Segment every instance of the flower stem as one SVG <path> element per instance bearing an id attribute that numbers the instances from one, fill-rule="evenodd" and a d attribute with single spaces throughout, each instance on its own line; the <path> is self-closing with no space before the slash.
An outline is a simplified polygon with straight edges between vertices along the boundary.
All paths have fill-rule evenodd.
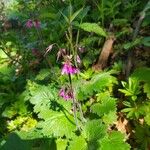
<path id="1" fill-rule="evenodd" d="M 73 99 L 73 109 L 74 117 L 77 129 L 79 129 L 77 117 L 77 109 L 76 105 L 77 103 L 75 98 L 74 97 L 74 93 L 72 84 L 71 75 L 69 73 L 68 77 L 69 75 L 69 80 L 71 91 L 73 96 L 72 101 Z"/>

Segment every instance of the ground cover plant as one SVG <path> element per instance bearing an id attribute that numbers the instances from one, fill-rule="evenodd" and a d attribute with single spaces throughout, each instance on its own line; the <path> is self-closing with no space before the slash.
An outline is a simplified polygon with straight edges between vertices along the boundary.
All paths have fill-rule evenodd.
<path id="1" fill-rule="evenodd" d="M 93 150 L 146 150 L 150 149 L 150 49 L 149 51 L 150 42 L 149 31 L 150 1 L 132 0 L 49 0 L 13 0 L 7 1 L 1 0 L 0 3 L 0 103 L 0 149 L 3 150 Z"/>

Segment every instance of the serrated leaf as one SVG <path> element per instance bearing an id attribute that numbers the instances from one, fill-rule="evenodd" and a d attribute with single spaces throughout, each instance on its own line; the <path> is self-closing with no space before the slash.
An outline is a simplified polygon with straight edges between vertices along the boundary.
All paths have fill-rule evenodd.
<path id="1" fill-rule="evenodd" d="M 117 121 L 117 116 L 116 111 L 111 111 L 107 114 L 103 114 L 105 115 L 102 117 L 103 122 L 108 125 L 112 124 Z"/>
<path id="2" fill-rule="evenodd" d="M 58 106 L 56 101 L 58 98 L 58 96 L 57 91 L 53 85 L 48 85 L 50 86 L 38 86 L 37 89 L 36 87 L 32 93 L 31 91 L 32 95 L 30 99 L 30 101 L 34 106 L 34 112 L 37 113 L 38 113 L 38 117 L 41 118 L 46 119 L 51 113 L 51 109 L 49 108 L 56 109 L 57 109 Z"/>
<path id="3" fill-rule="evenodd" d="M 54 112 L 56 113 L 52 113 L 54 114 L 52 115 L 47 119 L 43 122 L 42 121 L 40 125 L 39 123 L 39 127 L 42 127 L 42 133 L 46 136 L 62 137 L 65 136 L 68 138 L 70 138 L 75 134 L 72 132 L 76 130 L 76 126 L 74 121 L 74 117 L 68 114 L 67 114 L 60 112 Z"/>
<path id="4" fill-rule="evenodd" d="M 105 114 L 107 114 L 112 111 L 114 111 L 115 113 L 116 109 L 116 99 L 112 98 L 108 96 L 109 97 L 105 96 L 101 101 L 101 103 L 97 103 L 92 105 L 91 107 L 91 111 L 96 114 L 100 116 L 101 117 Z"/>
<path id="5" fill-rule="evenodd" d="M 124 49 L 126 49 L 127 50 L 132 48 L 140 44 L 141 44 L 141 38 L 138 38 L 134 40 L 134 41 L 126 43 L 125 45 L 124 43 Z"/>
<path id="6" fill-rule="evenodd" d="M 57 150 L 66 150 L 67 144 L 68 141 L 65 139 L 58 139 L 57 138 L 56 143 Z"/>
<path id="7" fill-rule="evenodd" d="M 110 87 L 114 84 L 117 84 L 117 81 L 115 77 L 111 76 L 109 72 L 104 72 L 100 74 L 98 74 L 92 77 L 94 78 L 91 79 L 91 83 L 93 84 L 94 89 L 92 89 L 96 92 L 100 92 L 98 91 L 103 90 L 105 89 L 103 88 Z"/>
<path id="8" fill-rule="evenodd" d="M 93 95 L 94 91 L 95 92 L 105 91 L 105 89 L 109 88 L 111 93 L 111 91 L 113 84 L 117 84 L 117 81 L 115 77 L 111 76 L 109 72 L 102 72 L 102 73 L 94 75 L 90 81 L 80 81 L 80 85 L 79 83 L 76 83 L 76 89 L 75 91 L 76 95 L 79 99 L 80 100 L 84 100 Z"/>
<path id="9" fill-rule="evenodd" d="M 123 134 L 117 131 L 115 131 L 111 132 L 108 136 L 106 136 L 101 140 L 100 141 L 99 140 L 100 146 L 99 150 L 112 150 L 112 148 L 115 148 L 115 150 L 130 150 L 130 145 L 124 142 L 124 138 L 125 139 Z"/>
<path id="10" fill-rule="evenodd" d="M 50 72 L 49 69 L 43 69 L 41 70 L 40 71 L 38 75 L 37 75 L 35 79 L 38 80 L 43 80 L 47 77 L 50 76 Z"/>
<path id="11" fill-rule="evenodd" d="M 106 126 L 103 124 L 102 123 L 100 120 L 93 120 L 89 121 L 86 123 L 84 128 L 83 133 L 85 137 L 88 141 L 95 141 L 104 137 L 106 133 Z"/>
<path id="12" fill-rule="evenodd" d="M 79 25 L 80 28 L 88 32 L 93 32 L 101 36 L 102 36 L 106 37 L 106 33 L 98 24 L 94 23 L 83 23 Z"/>
<path id="13" fill-rule="evenodd" d="M 82 136 L 77 137 L 73 138 L 73 139 L 69 144 L 68 150 L 87 150 L 87 144 L 85 140 Z"/>

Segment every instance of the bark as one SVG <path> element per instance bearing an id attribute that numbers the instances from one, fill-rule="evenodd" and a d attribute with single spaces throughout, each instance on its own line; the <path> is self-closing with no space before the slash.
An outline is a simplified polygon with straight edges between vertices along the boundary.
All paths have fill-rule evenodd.
<path id="1" fill-rule="evenodd" d="M 115 41 L 115 37 L 113 36 L 111 36 L 107 38 L 105 42 L 101 52 L 99 56 L 99 58 L 96 64 L 96 65 L 93 66 L 93 69 L 96 70 L 100 70 L 104 69 L 107 65 L 108 59 L 111 53 L 112 53 L 112 49 L 114 41 Z"/>

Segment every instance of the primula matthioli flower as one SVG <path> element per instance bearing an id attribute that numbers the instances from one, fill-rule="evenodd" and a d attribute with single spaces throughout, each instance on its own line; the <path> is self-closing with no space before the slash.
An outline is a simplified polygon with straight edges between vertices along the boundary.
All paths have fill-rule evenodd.
<path id="1" fill-rule="evenodd" d="M 66 49 L 64 48 L 61 49 L 60 48 L 57 54 L 57 61 L 58 61 L 60 57 L 64 57 L 66 54 Z"/>
<path id="2" fill-rule="evenodd" d="M 79 72 L 80 71 L 76 68 L 72 66 L 72 64 L 67 62 L 67 63 L 64 64 L 62 70 L 61 74 L 63 75 L 64 74 L 68 74 L 66 75 L 71 74 L 75 74 Z"/>
<path id="3" fill-rule="evenodd" d="M 29 28 L 31 28 L 33 26 L 33 22 L 30 18 L 26 23 L 26 27 Z"/>
<path id="4" fill-rule="evenodd" d="M 59 96 L 64 97 L 65 95 L 65 90 L 64 89 L 60 89 L 59 94 Z"/>
<path id="5" fill-rule="evenodd" d="M 72 94 L 71 90 L 65 91 L 65 89 L 60 89 L 59 94 L 59 96 L 63 98 L 65 100 L 69 100 L 73 98 L 73 92 Z"/>
<path id="6" fill-rule="evenodd" d="M 76 59 L 77 63 L 81 64 L 81 60 L 78 54 L 76 57 Z"/>
<path id="7" fill-rule="evenodd" d="M 79 45 L 78 50 L 82 53 L 86 52 L 85 51 L 85 48 L 80 46 Z"/>
<path id="8" fill-rule="evenodd" d="M 41 24 L 41 22 L 40 21 L 36 19 L 36 21 L 35 19 L 33 23 L 35 28 L 40 28 Z"/>

